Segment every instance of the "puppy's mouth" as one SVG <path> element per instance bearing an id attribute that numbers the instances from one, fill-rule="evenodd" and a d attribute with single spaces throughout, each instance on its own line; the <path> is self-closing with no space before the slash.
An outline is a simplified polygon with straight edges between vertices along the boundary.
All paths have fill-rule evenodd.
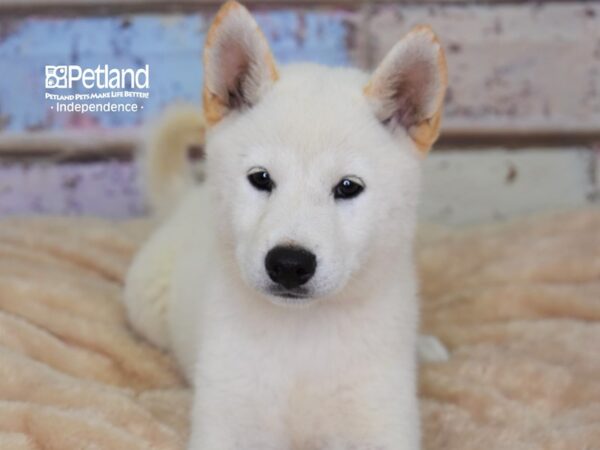
<path id="1" fill-rule="evenodd" d="M 288 300 L 311 300 L 312 298 L 308 289 L 300 287 L 301 288 L 287 289 L 278 285 L 273 285 L 268 288 L 268 293 L 272 296 L 277 297 Z"/>

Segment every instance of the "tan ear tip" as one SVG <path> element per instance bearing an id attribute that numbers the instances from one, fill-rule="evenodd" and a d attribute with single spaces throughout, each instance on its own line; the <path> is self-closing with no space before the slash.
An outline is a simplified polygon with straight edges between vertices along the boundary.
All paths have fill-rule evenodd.
<path id="1" fill-rule="evenodd" d="M 439 43 L 439 40 L 437 34 L 431 26 L 427 24 L 418 24 L 409 30 L 408 36 L 414 36 L 418 35 L 420 36 L 429 38 L 433 42 Z"/>
<path id="2" fill-rule="evenodd" d="M 447 85 L 447 64 L 444 49 L 437 34 L 431 26 L 426 24 L 420 24 L 413 27 L 409 32 L 407 36 L 409 38 L 418 38 L 425 39 L 428 43 L 432 43 L 436 46 L 438 54 L 438 64 L 443 77 L 443 83 Z"/>
<path id="3" fill-rule="evenodd" d="M 232 9 L 243 8 L 243 6 L 242 4 L 235 0 L 228 0 L 221 6 L 220 10 L 228 10 Z"/>
<path id="4" fill-rule="evenodd" d="M 235 0 L 229 0 L 220 7 L 212 21 L 207 33 L 205 44 L 205 51 L 211 47 L 218 29 L 225 23 L 229 21 L 228 17 L 234 12 L 238 14 L 246 15 L 251 18 L 249 11 L 240 3 Z"/>
<path id="5" fill-rule="evenodd" d="M 223 4 L 218 10 L 213 23 L 219 23 L 228 15 L 232 12 L 236 11 L 249 14 L 247 10 L 242 4 L 235 0 L 229 0 Z"/>

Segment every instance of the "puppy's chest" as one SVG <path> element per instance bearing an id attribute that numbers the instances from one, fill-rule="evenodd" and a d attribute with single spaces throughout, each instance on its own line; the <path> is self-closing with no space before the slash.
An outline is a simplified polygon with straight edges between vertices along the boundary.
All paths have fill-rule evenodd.
<path id="1" fill-rule="evenodd" d="M 291 388 L 287 396 L 288 400 L 283 412 L 287 419 L 288 431 L 292 443 L 290 448 L 296 450 L 327 450 L 331 449 L 384 450 L 386 446 L 378 439 L 385 431 L 383 425 L 387 419 L 381 415 L 386 408 L 381 402 L 383 396 L 372 393 L 373 387 L 370 381 L 354 374 L 354 376 L 342 377 L 337 380 L 329 380 L 329 383 L 322 384 L 317 380 L 304 381 L 298 380 Z"/>
<path id="2" fill-rule="evenodd" d="M 207 352 L 199 365 L 203 385 L 215 403 L 221 405 L 227 417 L 244 416 L 243 421 L 253 423 L 258 427 L 280 430 L 286 441 L 285 450 L 323 450 L 338 449 L 377 450 L 386 448 L 378 438 L 385 434 L 383 429 L 396 405 L 401 405 L 398 396 L 403 370 L 396 361 L 398 348 L 386 348 L 381 337 L 377 340 L 361 337 L 358 332 L 354 337 L 341 333 L 318 332 L 314 329 L 308 334 L 291 332 L 275 337 L 266 333 L 258 335 L 239 335 L 239 327 L 236 332 L 205 342 Z M 378 334 L 375 330 L 369 335 L 372 338 Z"/>
<path id="3" fill-rule="evenodd" d="M 369 353 L 359 345 L 348 342 L 344 345 L 340 343 L 314 343 L 310 346 L 273 341 L 268 344 L 247 343 L 225 357 L 220 364 L 215 366 L 212 379 L 221 384 L 233 383 L 228 387 L 242 396 L 262 396 L 263 400 L 268 399 L 272 408 L 277 408 L 292 423 L 305 423 L 310 420 L 315 427 L 327 417 L 346 415 L 354 417 L 362 415 L 361 410 L 376 397 L 385 397 L 384 391 L 392 390 L 402 372 L 402 368 L 388 357 L 390 351 L 384 348 L 372 349 Z M 226 385 L 223 390 L 229 390 Z"/>

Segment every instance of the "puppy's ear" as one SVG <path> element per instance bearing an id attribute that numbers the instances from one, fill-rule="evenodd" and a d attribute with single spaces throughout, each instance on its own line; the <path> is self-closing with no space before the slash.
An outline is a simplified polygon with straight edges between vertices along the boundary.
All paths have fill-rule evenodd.
<path id="1" fill-rule="evenodd" d="M 205 118 L 210 125 L 217 123 L 231 111 L 252 107 L 257 103 L 264 94 L 278 78 L 277 68 L 266 39 L 248 10 L 236 1 L 228 1 L 219 10 L 208 32 L 204 50 L 204 77 L 203 98 Z"/>
<path id="2" fill-rule="evenodd" d="M 444 97 L 447 85 L 447 70 L 444 52 L 433 30 L 427 26 L 419 26 L 414 28 L 393 47 L 375 71 L 364 91 L 370 102 L 378 119 L 393 131 L 398 127 L 404 127 L 422 154 L 426 154 L 439 135 L 439 131 Z"/>

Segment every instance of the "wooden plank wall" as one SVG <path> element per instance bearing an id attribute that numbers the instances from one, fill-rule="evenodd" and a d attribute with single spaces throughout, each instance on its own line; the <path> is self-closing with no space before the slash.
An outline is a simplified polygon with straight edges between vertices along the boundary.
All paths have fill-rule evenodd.
<path id="1" fill-rule="evenodd" d="M 251 0 L 247 2 L 255 12 L 279 60 L 286 63 L 302 60 L 372 69 L 394 42 L 417 23 L 429 23 L 438 31 L 448 54 L 450 82 L 442 140 L 425 164 L 425 189 L 422 216 L 440 223 L 461 223 L 494 220 L 542 210 L 600 205 L 600 3 L 584 1 L 540 1 L 458 0 L 373 2 L 349 0 L 322 2 L 314 0 Z M 134 172 L 128 163 L 105 161 L 88 164 L 57 165 L 52 162 L 90 155 L 128 155 L 139 138 L 139 124 L 161 112 L 165 105 L 177 99 L 198 102 L 202 75 L 200 55 L 206 27 L 219 1 L 205 0 L 0 0 L 0 155 L 6 158 L 0 164 L 0 215 L 27 212 L 89 213 L 120 217 L 139 213 L 142 209 Z M 153 89 L 140 114 L 56 114 L 43 96 L 43 65 L 77 63 L 90 66 L 114 61 L 124 65 L 151 64 Z M 54 157 L 43 164 L 22 164 L 24 155 Z"/>
<path id="2" fill-rule="evenodd" d="M 580 134 L 600 135 L 600 4 L 579 2 L 545 3 L 522 2 L 518 4 L 479 5 L 439 5 L 435 8 L 419 6 L 378 5 L 368 9 L 366 24 L 366 50 L 359 52 L 370 67 L 382 58 L 386 51 L 412 26 L 419 23 L 430 23 L 443 39 L 446 49 L 449 68 L 450 90 L 446 105 L 445 130 L 455 135 L 466 134 L 470 132 L 516 135 L 533 134 L 541 135 Z"/>
<path id="3" fill-rule="evenodd" d="M 279 59 L 285 62 L 303 60 L 373 68 L 393 43 L 415 24 L 428 22 L 439 32 L 448 53 L 450 81 L 443 132 L 446 142 L 455 143 L 483 142 L 516 145 L 561 142 L 591 143 L 600 140 L 600 4 L 585 2 L 461 2 L 370 4 L 348 1 L 326 6 L 316 6 L 310 1 L 300 3 L 283 1 L 276 10 L 266 9 L 264 1 L 255 9 Z M 97 142 L 103 148 L 111 137 L 102 137 L 103 130 L 135 126 L 157 113 L 168 103 L 176 99 L 198 101 L 202 72 L 199 57 L 206 27 L 214 10 L 213 2 L 194 0 L 178 3 L 185 12 L 173 12 L 171 4 L 164 13 L 119 12 L 121 8 L 136 7 L 141 3 L 134 0 L 119 2 L 120 8 L 105 0 L 101 2 L 62 1 L 66 8 L 58 18 L 53 14 L 23 15 L 25 5 L 56 5 L 51 0 L 29 0 L 22 2 L 5 0 L 0 5 L 0 60 L 2 76 L 0 80 L 0 128 L 6 132 L 0 138 L 0 151 L 37 145 L 40 137 L 19 135 L 25 131 L 74 131 L 85 127 L 94 138 L 86 141 L 85 149 Z M 151 95 L 140 114 L 56 114 L 51 110 L 52 102 L 43 99 L 43 65 L 50 63 L 74 63 L 93 65 L 115 60 L 123 64 L 150 64 L 153 84 Z M 68 17 L 70 13 L 82 13 L 83 5 L 107 4 L 112 14 Z M 47 144 L 46 150 L 65 146 L 65 135 L 41 134 Z M 110 147 L 123 148 L 123 138 L 120 133 Z M 166 7 L 166 2 L 147 2 L 148 7 Z"/>

